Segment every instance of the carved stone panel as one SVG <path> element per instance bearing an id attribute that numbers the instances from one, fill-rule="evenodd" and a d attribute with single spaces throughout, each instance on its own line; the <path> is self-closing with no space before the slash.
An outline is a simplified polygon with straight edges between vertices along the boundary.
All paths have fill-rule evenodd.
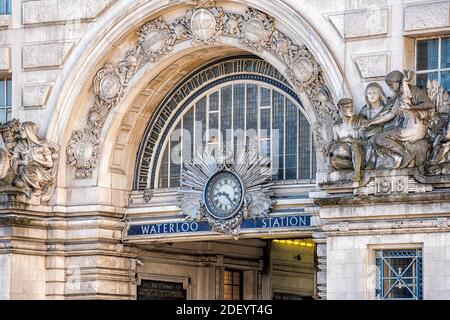
<path id="1" fill-rule="evenodd" d="M 388 72 L 388 68 L 389 56 L 386 52 L 381 54 L 377 54 L 360 56 L 356 56 L 354 59 L 362 77 L 366 79 L 370 78 L 374 78 L 385 77 Z"/>
<path id="2" fill-rule="evenodd" d="M 362 10 L 348 11 L 344 13 L 329 15 L 328 18 L 341 35 L 341 36 L 346 39 L 387 35 L 389 32 L 389 9 L 385 8 L 381 8 L 377 6 L 369 9 Z"/>
<path id="3" fill-rule="evenodd" d="M 423 30 L 430 29 L 448 27 L 450 26 L 450 7 L 449 9 L 450 2 L 446 1 L 444 2 L 440 2 L 426 3 L 407 6 L 404 9 L 404 30 L 407 31 Z"/>
<path id="4" fill-rule="evenodd" d="M 0 47 L 0 71 L 9 71 L 11 67 L 11 60 L 10 55 L 11 49 L 8 47 Z"/>

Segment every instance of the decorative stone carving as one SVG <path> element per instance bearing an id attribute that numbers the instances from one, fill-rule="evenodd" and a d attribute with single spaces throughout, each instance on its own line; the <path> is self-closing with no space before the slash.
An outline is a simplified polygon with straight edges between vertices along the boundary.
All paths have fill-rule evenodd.
<path id="1" fill-rule="evenodd" d="M 342 37 L 346 39 L 358 38 L 387 35 L 389 31 L 389 9 L 378 6 L 373 7 L 368 9 L 347 11 L 342 13 L 334 14 L 327 16 L 330 20 Z"/>
<path id="2" fill-rule="evenodd" d="M 336 170 L 341 170 L 350 169 L 354 170 L 353 181 L 358 182 L 362 179 L 361 172 L 363 161 L 363 155 L 361 133 L 360 127 L 363 119 L 356 114 L 352 99 L 341 99 L 338 104 L 342 121 L 337 122 L 333 127 L 334 138 L 332 142 L 325 146 L 324 154 L 329 155 L 331 166 Z"/>
<path id="3" fill-rule="evenodd" d="M 46 105 L 49 96 L 52 88 L 50 85 L 32 85 L 28 86 L 24 86 L 22 93 L 22 101 L 23 107 L 28 108 L 42 107 L 42 106 Z"/>
<path id="4" fill-rule="evenodd" d="M 266 14 L 252 8 L 248 8 L 245 14 L 244 19 L 241 25 L 240 42 L 246 47 L 254 51 L 259 52 L 260 50 L 268 45 L 270 38 L 274 30 L 274 20 Z"/>
<path id="5" fill-rule="evenodd" d="M 11 67 L 11 48 L 9 47 L 0 47 L 0 71 L 9 71 Z"/>
<path id="6" fill-rule="evenodd" d="M 230 235 L 238 235 L 240 230 L 240 225 L 245 219 L 261 217 L 266 217 L 272 207 L 272 195 L 270 191 L 270 183 L 267 182 L 271 176 L 270 160 L 261 157 L 255 151 L 251 150 L 240 150 L 234 155 L 227 158 L 220 159 L 207 150 L 200 154 L 198 154 L 193 163 L 186 163 L 182 175 L 182 187 L 181 208 L 187 219 L 199 221 L 206 219 L 209 223 L 214 231 Z M 241 209 L 233 216 L 226 219 L 219 219 L 209 212 L 206 208 L 204 190 L 210 178 L 224 170 L 228 170 L 237 174 L 243 185 L 245 192 Z"/>
<path id="7" fill-rule="evenodd" d="M 160 18 L 144 25 L 139 34 L 140 44 L 150 62 L 155 62 L 173 49 L 173 45 L 175 41 L 175 35 L 163 19 Z"/>
<path id="8" fill-rule="evenodd" d="M 190 25 L 191 30 L 194 37 L 194 43 L 205 43 L 214 42 L 213 38 L 215 37 L 217 25 L 216 18 L 213 13 L 206 9 L 196 9 L 192 14 Z"/>
<path id="9" fill-rule="evenodd" d="M 382 54 L 376 54 L 360 56 L 355 57 L 354 60 L 357 66 L 362 77 L 366 79 L 371 78 L 375 78 L 384 77 L 387 75 L 388 67 L 389 56 L 386 52 Z"/>
<path id="10" fill-rule="evenodd" d="M 127 84 L 144 58 L 139 45 L 127 52 L 123 60 L 116 65 L 112 64 L 106 64 L 97 74 L 94 80 L 94 92 L 96 96 L 94 104 L 89 111 L 86 125 L 84 129 L 74 131 L 66 149 L 67 159 L 67 164 L 73 165 L 76 169 L 76 178 L 85 178 L 90 177 L 98 161 L 98 156 L 100 148 L 100 141 L 101 131 L 111 108 L 115 106 L 122 97 Z"/>
<path id="11" fill-rule="evenodd" d="M 404 30 L 407 31 L 423 30 L 448 27 L 450 24 L 449 12 L 450 10 L 448 1 L 443 2 L 439 2 L 435 1 L 435 3 L 426 3 L 410 5 L 405 7 L 404 12 Z"/>
<path id="12" fill-rule="evenodd" d="M 441 161 L 446 153 L 444 144 L 448 115 L 445 117 L 437 111 L 448 109 L 448 94 L 444 94 L 444 90 L 435 83 L 429 83 L 428 93 L 411 84 L 414 74 L 410 71 L 392 71 L 386 78 L 386 82 L 395 95 L 391 99 L 386 99 L 382 87 L 375 83 L 370 83 L 366 90 L 367 105 L 362 109 L 361 114 L 366 120 L 356 124 L 353 131 L 357 132 L 362 129 L 361 142 L 366 158 L 362 168 L 379 170 L 388 169 L 397 169 L 427 166 L 428 171 L 438 163 L 445 163 L 445 160 Z M 338 171 L 348 168 L 350 164 L 340 166 L 336 165 L 335 156 L 332 151 L 329 156 L 331 167 Z M 357 177 L 360 169 L 355 166 L 355 157 L 353 156 L 353 169 Z M 435 151 L 431 155 L 432 145 L 429 141 L 435 141 Z"/>
<path id="13" fill-rule="evenodd" d="M 72 136 L 66 151 L 67 157 L 67 163 L 73 165 L 77 165 L 76 174 L 76 178 L 84 178 L 88 177 L 92 175 L 92 171 L 96 166 L 98 157 L 100 150 L 100 146 L 99 139 L 93 135 L 87 130 L 81 131 L 77 130 L 72 133 Z"/>
<path id="14" fill-rule="evenodd" d="M 150 62 L 155 63 L 172 50 L 175 45 L 185 41 L 191 41 L 194 46 L 218 44 L 222 35 L 238 38 L 242 46 L 256 52 L 267 50 L 279 56 L 288 69 L 288 75 L 294 85 L 308 94 L 314 106 L 321 115 L 322 124 L 330 133 L 333 113 L 327 113 L 325 109 L 332 103 L 331 94 L 325 82 L 324 74 L 316 60 L 304 44 L 296 44 L 287 36 L 275 28 L 274 19 L 265 13 L 251 8 L 247 9 L 244 15 L 228 12 L 216 6 L 214 1 L 208 0 L 193 1 L 194 7 L 186 11 L 185 15 L 170 22 L 166 22 L 161 18 L 149 22 L 140 30 L 138 43 L 134 48 L 127 52 L 123 60 L 118 63 L 109 63 L 97 73 L 94 82 L 95 101 L 88 114 L 86 126 L 71 138 L 67 152 L 69 164 L 75 166 L 78 177 L 88 177 L 96 165 L 98 153 L 94 152 L 89 160 L 74 154 L 78 142 L 77 137 L 87 135 L 100 139 L 103 126 L 111 109 L 115 107 L 122 97 L 127 88 L 128 82 L 145 63 Z M 318 92 L 325 96 L 327 101 L 317 99 Z M 101 143 L 99 141 L 94 144 L 99 146 L 98 151 Z M 91 138 L 87 139 L 92 142 Z"/>
<path id="15" fill-rule="evenodd" d="M 94 93 L 104 102 L 108 104 L 112 104 L 116 102 L 120 97 L 123 91 L 123 87 L 124 79 L 123 74 L 120 73 L 119 69 L 112 64 L 107 64 L 103 69 L 98 72 L 94 80 Z"/>
<path id="16" fill-rule="evenodd" d="M 20 123 L 18 120 L 14 120 L 0 128 L 0 193 L 12 195 L 13 201 L 25 203 L 33 197 L 38 197 L 43 204 L 49 201 L 53 193 L 56 181 L 57 162 L 59 155 L 59 147 L 48 141 L 41 139 L 37 134 L 37 128 L 36 124 L 29 122 Z"/>
<path id="17" fill-rule="evenodd" d="M 27 45 L 23 46 L 22 52 L 23 60 L 23 68 L 26 69 L 51 68 L 56 68 L 62 65 L 66 56 L 70 51 L 73 46 L 73 42 L 56 42 L 52 43 L 47 43 L 35 44 Z"/>

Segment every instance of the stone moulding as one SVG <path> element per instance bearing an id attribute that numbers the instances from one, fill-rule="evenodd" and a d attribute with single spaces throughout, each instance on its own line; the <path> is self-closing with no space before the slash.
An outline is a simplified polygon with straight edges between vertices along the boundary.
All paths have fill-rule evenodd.
<path id="1" fill-rule="evenodd" d="M 134 75 L 147 63 L 156 63 L 172 52 L 175 45 L 189 40 L 194 46 L 217 45 L 222 44 L 222 37 L 231 37 L 239 39 L 242 48 L 257 54 L 267 51 L 277 56 L 285 65 L 287 75 L 298 90 L 306 93 L 310 98 L 313 105 L 317 110 L 324 108 L 333 101 L 326 84 L 324 72 L 305 44 L 296 44 L 284 33 L 276 29 L 274 19 L 267 14 L 249 7 L 244 14 L 228 13 L 222 8 L 215 5 L 214 1 L 196 1 L 193 8 L 185 11 L 184 15 L 172 21 L 166 21 L 160 17 L 145 24 L 138 34 L 137 45 L 131 50 L 126 53 L 124 58 L 118 63 L 108 63 L 97 74 L 94 80 L 95 101 L 88 114 L 88 118 L 83 128 L 75 131 L 66 150 L 68 158 L 67 163 L 75 167 L 75 174 L 77 178 L 89 178 L 97 166 L 99 152 L 101 148 L 101 133 L 105 122 L 110 112 L 119 102 L 127 91 L 127 85 Z M 316 131 L 319 135 L 326 131 L 326 124 L 330 121 L 321 121 L 323 130 Z M 326 112 L 318 112 L 319 118 L 323 120 L 330 115 Z M 327 92 L 317 99 L 317 93 Z"/>

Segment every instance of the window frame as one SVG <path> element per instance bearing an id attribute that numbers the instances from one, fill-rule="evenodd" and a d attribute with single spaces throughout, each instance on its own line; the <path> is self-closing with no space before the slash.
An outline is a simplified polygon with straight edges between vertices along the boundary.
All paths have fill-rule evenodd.
<path id="1" fill-rule="evenodd" d="M 403 300 L 424 300 L 424 291 L 423 284 L 424 286 L 423 275 L 424 266 L 423 259 L 423 248 L 420 246 L 412 246 L 406 245 L 404 246 L 378 246 L 372 248 L 372 263 L 374 278 L 371 279 L 374 283 L 373 291 L 370 295 L 376 300 L 384 300 L 388 301 Z M 391 251 L 395 252 L 408 251 L 416 251 L 414 261 L 405 269 L 400 277 L 400 282 L 403 278 L 402 276 L 412 265 L 412 263 L 416 264 L 416 273 L 414 277 L 416 280 L 416 288 L 415 293 L 411 292 L 415 297 L 411 298 L 392 298 L 380 297 L 378 290 L 381 290 L 381 294 L 384 294 L 384 282 L 387 278 L 392 279 L 385 276 L 384 271 L 383 264 L 378 265 L 378 259 L 387 263 L 384 258 L 386 257 L 383 253 L 385 251 Z M 381 258 L 379 255 L 378 252 L 382 252 Z M 392 287 L 394 287 L 398 281 L 397 280 Z M 389 268 L 395 273 L 395 272 L 390 266 Z"/>
<path id="2" fill-rule="evenodd" d="M 12 13 L 12 0 L 3 0 L 4 2 L 3 4 L 0 0 L 0 15 L 11 15 Z"/>
<path id="3" fill-rule="evenodd" d="M 426 37 L 416 38 L 415 41 L 415 59 L 414 63 L 415 63 L 414 67 L 416 75 L 426 74 L 436 72 L 438 75 L 438 81 L 442 84 L 441 80 L 441 76 L 442 72 L 450 72 L 450 67 L 448 68 L 442 68 L 442 39 L 445 38 L 449 38 L 450 40 L 450 35 L 446 35 L 444 36 L 438 36 Z M 428 40 L 435 40 L 433 39 L 438 39 L 438 69 L 417 70 L 419 57 L 418 48 L 418 43 L 419 41 Z"/>
<path id="4" fill-rule="evenodd" d="M 223 288 L 224 300 L 229 301 L 243 301 L 244 299 L 243 295 L 244 291 L 244 272 L 241 270 L 225 268 L 224 272 L 223 273 Z M 240 278 L 239 288 L 239 292 L 240 298 L 236 300 L 235 298 L 234 300 L 234 288 L 237 287 L 234 283 L 234 274 L 238 273 Z M 231 286 L 231 291 L 232 299 L 230 300 L 226 300 L 225 297 L 225 289 L 227 285 Z M 226 284 L 225 281 L 225 274 L 228 272 L 232 273 L 231 274 L 231 284 Z"/>
<path id="5" fill-rule="evenodd" d="M 0 86 L 3 86 L 4 97 L 0 96 L 0 100 L 2 101 L 0 104 L 0 124 L 4 124 L 12 120 L 13 116 L 12 111 L 13 113 L 13 90 L 12 77 L 9 75 L 4 75 L 0 76 Z M 10 91 L 11 96 L 9 96 L 9 91 L 8 89 L 10 85 L 11 93 Z M 8 105 L 8 104 L 8 100 L 10 100 L 12 104 Z M 10 118 L 8 121 L 8 112 L 10 114 Z"/>

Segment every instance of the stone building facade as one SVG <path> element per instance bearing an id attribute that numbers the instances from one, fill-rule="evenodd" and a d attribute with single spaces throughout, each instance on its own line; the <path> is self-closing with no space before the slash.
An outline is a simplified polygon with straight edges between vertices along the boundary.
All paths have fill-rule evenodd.
<path id="1" fill-rule="evenodd" d="M 450 299 L 450 226 L 447 124 L 449 120 L 450 60 L 450 1 L 394 0 L 216 0 L 13 0 L 0 3 L 0 299 Z M 396 139 L 397 149 L 386 143 L 397 128 L 408 128 L 408 112 L 420 105 L 418 121 L 423 124 L 423 137 Z M 393 109 L 403 110 L 392 115 L 392 123 L 369 127 Z M 344 112 L 350 104 L 360 116 Z M 244 133 L 227 141 L 226 133 Z M 225 151 L 225 159 L 213 150 Z M 369 168 L 371 155 L 378 157 Z M 363 139 L 353 133 L 362 130 Z M 256 152 L 249 151 L 256 142 Z"/>

